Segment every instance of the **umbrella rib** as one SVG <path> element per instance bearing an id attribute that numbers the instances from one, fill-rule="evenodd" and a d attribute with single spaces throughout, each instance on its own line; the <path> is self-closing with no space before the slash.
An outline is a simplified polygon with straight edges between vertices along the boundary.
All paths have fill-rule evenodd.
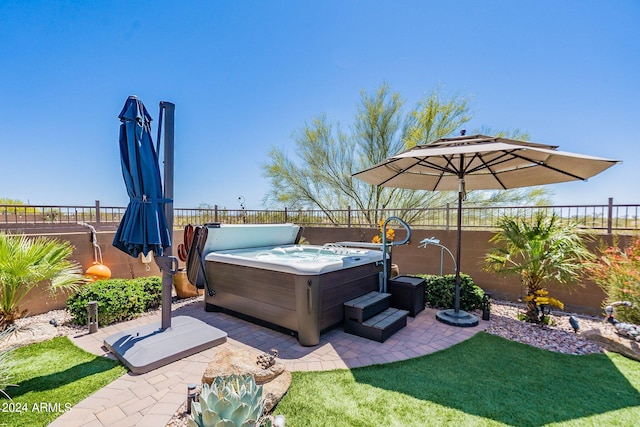
<path id="1" fill-rule="evenodd" d="M 418 162 L 410 167 L 413 167 L 419 164 L 425 166 L 429 167 L 439 172 L 444 173 L 448 172 L 456 175 L 460 174 L 458 170 L 452 162 L 452 156 L 448 157 L 443 155 L 442 158 L 446 160 L 448 166 L 451 166 L 448 168 L 428 161 L 424 158 L 418 158 L 414 157 Z"/>
<path id="2" fill-rule="evenodd" d="M 514 156 L 527 161 L 534 163 L 538 166 L 541 166 L 546 168 L 571 177 L 580 180 L 585 181 L 588 179 L 582 177 L 560 169 L 550 166 L 543 161 L 539 161 L 527 158 L 527 157 L 514 153 L 512 153 Z"/>
<path id="3" fill-rule="evenodd" d="M 416 159 L 419 161 L 416 164 L 424 165 L 432 168 L 435 170 L 440 172 L 437 180 L 433 188 L 433 192 L 437 189 L 440 183 L 447 172 L 459 176 L 460 171 L 456 168 L 452 161 L 453 156 L 442 156 L 442 158 L 446 160 L 448 167 L 438 165 L 434 163 L 430 162 L 425 159 Z"/>
<path id="4" fill-rule="evenodd" d="M 512 154 L 512 152 L 507 153 L 505 152 L 500 156 L 490 162 L 485 161 L 484 157 L 478 156 L 473 156 L 479 158 L 480 162 L 482 163 L 483 167 L 478 167 L 468 172 L 472 173 L 476 170 L 480 170 L 484 169 L 488 170 L 501 187 L 506 191 L 507 188 L 497 175 L 492 169 L 492 167 L 503 163 L 508 161 L 510 159 L 505 158 L 508 154 Z"/>
<path id="5" fill-rule="evenodd" d="M 458 171 L 452 163 L 450 158 L 443 156 L 447 163 L 451 168 L 449 169 L 445 167 L 429 162 L 424 159 L 413 157 L 416 162 L 413 164 L 403 169 L 398 170 L 392 176 L 377 184 L 378 186 L 382 186 L 388 182 L 392 180 L 398 176 L 408 171 L 418 165 L 421 165 L 429 167 L 439 172 L 440 172 L 437 182 L 433 189 L 435 189 L 443 177 L 445 173 L 449 172 L 458 175 Z M 387 166 L 395 161 L 397 159 L 393 159 L 393 160 L 384 165 Z M 355 176 L 366 171 L 367 170 L 360 172 L 353 175 Z"/>
<path id="6" fill-rule="evenodd" d="M 401 169 L 398 171 L 392 176 L 378 184 L 376 185 L 378 186 L 382 186 L 391 180 L 395 178 L 408 170 L 412 168 L 417 164 L 420 162 L 418 160 L 418 162 L 404 169 Z M 396 159 L 393 159 L 393 160 L 384 165 L 387 166 L 392 163 L 396 161 Z"/>

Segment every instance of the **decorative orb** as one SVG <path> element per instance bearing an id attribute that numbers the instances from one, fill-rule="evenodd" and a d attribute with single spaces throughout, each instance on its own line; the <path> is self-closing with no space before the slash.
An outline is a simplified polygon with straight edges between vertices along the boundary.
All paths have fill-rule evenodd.
<path id="1" fill-rule="evenodd" d="M 109 279 L 111 276 L 111 270 L 106 266 L 95 261 L 92 266 L 91 266 L 86 270 L 85 275 L 90 281 L 93 281 L 105 279 Z"/>
<path id="2" fill-rule="evenodd" d="M 276 415 L 274 421 L 274 426 L 279 427 L 285 427 L 285 417 L 282 415 Z"/>

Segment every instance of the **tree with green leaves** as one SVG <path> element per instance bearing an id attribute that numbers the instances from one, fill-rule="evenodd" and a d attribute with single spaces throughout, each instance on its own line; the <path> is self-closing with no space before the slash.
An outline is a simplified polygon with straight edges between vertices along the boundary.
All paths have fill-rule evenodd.
<path id="1" fill-rule="evenodd" d="M 21 311 L 19 306 L 25 296 L 39 284 L 44 284 L 52 294 L 63 289 L 76 290 L 82 280 L 82 269 L 76 262 L 68 260 L 74 248 L 69 242 L 47 237 L 28 237 L 24 235 L 15 235 L 0 233 L 0 331 L 9 327 L 19 318 L 25 315 L 26 311 Z"/>
<path id="2" fill-rule="evenodd" d="M 0 205 L 24 205 L 24 202 L 18 199 L 5 198 L 1 197 L 0 198 Z"/>
<path id="3" fill-rule="evenodd" d="M 381 162 L 387 158 L 416 145 L 425 145 L 439 138 L 455 134 L 471 119 L 469 98 L 456 95 L 446 97 L 439 88 L 429 93 L 412 109 L 406 113 L 402 110 L 405 102 L 397 92 L 392 92 L 387 84 L 382 84 L 372 95 L 361 91 L 361 98 L 354 121 L 347 131 L 324 115 L 315 118 L 293 134 L 296 159 L 291 158 L 281 147 L 273 147 L 269 153 L 269 160 L 261 165 L 264 176 L 270 180 L 271 187 L 264 200 L 267 205 L 299 209 L 306 208 L 321 209 L 332 222 L 337 222 L 333 211 L 350 206 L 360 211 L 371 225 L 383 217 L 381 209 L 415 209 L 430 207 L 441 207 L 456 200 L 456 193 L 376 187 L 353 178 L 352 174 Z M 532 195 L 538 200 L 545 195 L 537 190 L 512 190 L 505 192 L 470 192 L 468 203 L 488 205 L 496 201 L 518 200 Z M 527 137 L 522 132 L 517 131 L 509 137 Z M 404 216 L 405 220 L 410 221 L 415 218 Z M 504 136 L 505 132 L 498 132 L 497 136 Z"/>
<path id="4" fill-rule="evenodd" d="M 544 314 L 539 306 L 556 305 L 562 307 L 562 303 L 549 296 L 544 286 L 554 284 L 566 286 L 574 284 L 580 277 L 584 262 L 593 256 L 585 246 L 585 241 L 589 236 L 574 222 L 563 221 L 555 214 L 548 214 L 541 210 L 531 219 L 519 217 L 502 217 L 499 223 L 501 229 L 490 241 L 497 246 L 485 257 L 485 269 L 504 275 L 516 275 L 520 277 L 521 285 L 528 291 L 526 296 L 527 306 L 525 315 L 528 322 L 538 323 L 543 320 Z"/>

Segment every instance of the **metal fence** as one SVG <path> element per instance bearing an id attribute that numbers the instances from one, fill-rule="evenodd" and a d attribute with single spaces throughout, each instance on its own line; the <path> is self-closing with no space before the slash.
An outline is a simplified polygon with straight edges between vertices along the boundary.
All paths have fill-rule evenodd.
<path id="1" fill-rule="evenodd" d="M 455 228 L 457 223 L 457 208 L 453 205 L 435 208 L 413 209 L 360 210 L 349 208 L 329 211 L 292 209 L 272 210 L 218 209 L 218 207 L 193 209 L 179 208 L 174 209 L 174 228 L 182 228 L 188 224 L 201 224 L 212 222 L 227 224 L 262 224 L 291 222 L 304 226 L 359 227 L 376 227 L 379 219 L 394 216 L 401 218 L 415 228 L 448 229 Z M 540 211 L 552 212 L 564 219 L 578 222 L 582 227 L 603 232 L 634 232 L 640 230 L 640 204 L 614 204 L 610 198 L 607 204 L 597 205 L 515 206 L 476 207 L 464 206 L 462 212 L 462 224 L 464 229 L 497 229 L 499 219 L 506 215 L 530 218 Z M 98 200 L 93 206 L 12 205 L 0 205 L 0 230 L 17 231 L 28 233 L 40 233 L 78 230 L 82 228 L 81 223 L 89 223 L 99 230 L 115 230 L 124 215 L 126 207 L 101 206 Z"/>

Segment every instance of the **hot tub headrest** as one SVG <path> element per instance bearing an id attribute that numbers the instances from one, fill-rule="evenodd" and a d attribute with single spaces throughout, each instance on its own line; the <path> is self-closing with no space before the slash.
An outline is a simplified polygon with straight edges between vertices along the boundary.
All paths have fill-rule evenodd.
<path id="1" fill-rule="evenodd" d="M 300 237 L 301 227 L 291 223 L 283 224 L 207 224 L 208 232 L 208 236 L 202 254 L 203 259 L 209 253 L 214 251 L 260 247 L 287 245 L 297 243 Z"/>

